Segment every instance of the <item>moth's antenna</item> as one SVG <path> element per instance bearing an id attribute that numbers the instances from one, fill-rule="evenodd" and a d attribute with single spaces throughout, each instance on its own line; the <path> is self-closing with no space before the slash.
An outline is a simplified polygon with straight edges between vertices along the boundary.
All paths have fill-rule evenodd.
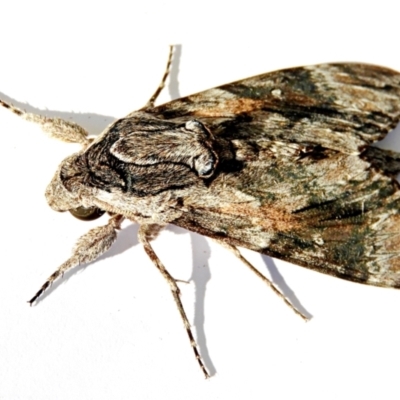
<path id="1" fill-rule="evenodd" d="M 174 50 L 174 46 L 172 45 L 171 45 L 168 59 L 166 68 L 162 79 L 160 84 L 155 92 L 149 100 L 143 109 L 154 107 L 154 103 L 164 87 L 165 87 L 165 83 L 168 76 L 170 72 L 170 67 L 171 67 Z"/>

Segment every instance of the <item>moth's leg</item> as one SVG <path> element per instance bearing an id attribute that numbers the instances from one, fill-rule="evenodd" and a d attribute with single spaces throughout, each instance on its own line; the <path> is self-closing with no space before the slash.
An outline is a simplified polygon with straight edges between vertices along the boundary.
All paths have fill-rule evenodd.
<path id="1" fill-rule="evenodd" d="M 31 306 L 51 284 L 68 270 L 81 264 L 93 261 L 109 249 L 116 239 L 117 235 L 116 230 L 119 229 L 124 217 L 120 215 L 116 215 L 111 217 L 107 224 L 93 229 L 84 235 L 80 237 L 74 247 L 72 256 L 57 269 L 47 280 L 29 302 Z"/>
<path id="2" fill-rule="evenodd" d="M 25 120 L 36 123 L 41 126 L 42 130 L 51 137 L 69 143 L 81 143 L 85 148 L 91 141 L 88 137 L 88 132 L 81 126 L 73 122 L 64 120 L 60 118 L 55 118 L 47 117 L 37 114 L 27 112 L 1 100 L 0 101 L 0 105 L 8 109 Z"/>
<path id="3" fill-rule="evenodd" d="M 236 247 L 219 240 L 215 240 L 219 243 L 228 249 L 240 260 L 253 272 L 271 288 L 290 308 L 298 315 L 306 321 L 308 321 L 308 319 L 305 315 L 295 308 L 295 307 L 280 291 L 271 281 L 257 270 L 248 260 L 244 258 L 240 252 Z"/>
<path id="4" fill-rule="evenodd" d="M 151 260 L 161 273 L 170 286 L 171 292 L 176 304 L 187 333 L 188 337 L 198 363 L 206 378 L 209 378 L 210 376 L 204 364 L 200 355 L 196 341 L 194 337 L 187 317 L 180 298 L 180 290 L 175 280 L 166 269 L 154 251 L 150 243 L 151 238 L 154 237 L 154 233 L 155 225 L 141 225 L 139 232 L 139 240 L 144 245 L 144 249 Z"/>
<path id="5" fill-rule="evenodd" d="M 161 92 L 165 85 L 166 80 L 169 74 L 173 56 L 173 46 L 171 45 L 168 59 L 166 68 L 162 80 L 154 94 L 151 97 L 145 106 L 144 109 L 154 107 L 154 104 L 157 98 Z"/>

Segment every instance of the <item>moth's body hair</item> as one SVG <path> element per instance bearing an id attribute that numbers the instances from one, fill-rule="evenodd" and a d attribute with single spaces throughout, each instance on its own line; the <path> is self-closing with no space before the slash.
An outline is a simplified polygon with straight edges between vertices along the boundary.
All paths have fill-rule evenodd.
<path id="1" fill-rule="evenodd" d="M 181 301 L 178 284 L 159 259 L 150 244 L 164 226 L 171 223 L 214 239 L 228 249 L 281 297 L 288 306 L 305 320 L 306 316 L 294 307 L 275 285 L 244 258 L 236 246 L 241 246 L 343 279 L 384 287 L 400 288 L 400 189 L 394 177 L 400 172 L 400 154 L 370 146 L 382 138 L 400 121 L 400 74 L 385 68 L 363 64 L 325 64 L 278 71 L 246 79 L 157 106 L 155 102 L 165 83 L 172 60 L 172 47 L 166 71 L 158 88 L 144 107 L 113 123 L 96 139 L 89 138 L 87 132 L 75 123 L 28 113 L 0 100 L 0 104 L 22 118 L 39 124 L 52 137 L 68 142 L 81 143 L 82 150 L 66 158 L 60 165 L 46 192 L 47 202 L 56 211 L 69 211 L 80 219 L 94 219 L 106 211 L 111 215 L 107 224 L 91 230 L 79 239 L 70 258 L 53 273 L 29 302 L 34 303 L 52 282 L 69 269 L 94 260 L 110 248 L 123 219 L 140 223 L 139 239 L 150 259 L 168 283 L 198 363 L 206 378 L 209 374 L 202 358 Z"/>

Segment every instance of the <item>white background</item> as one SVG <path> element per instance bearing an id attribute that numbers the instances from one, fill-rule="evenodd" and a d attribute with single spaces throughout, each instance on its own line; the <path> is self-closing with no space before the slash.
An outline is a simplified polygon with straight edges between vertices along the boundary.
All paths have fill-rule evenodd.
<path id="1" fill-rule="evenodd" d="M 181 284 L 183 301 L 195 329 L 204 359 L 214 377 L 205 380 L 193 356 L 168 287 L 137 242 L 137 225 L 125 224 L 113 249 L 88 267 L 78 267 L 54 285 L 34 308 L 26 304 L 49 275 L 67 258 L 76 239 L 92 227 L 105 223 L 105 219 L 87 224 L 51 210 L 44 199 L 44 190 L 60 161 L 80 147 L 48 139 L 40 130 L 4 109 L 0 109 L 1 173 L 0 360 L 0 399 L 310 399 L 399 398 L 400 291 L 352 284 L 247 251 L 243 252 L 263 273 L 270 274 L 284 293 L 314 318 L 306 324 L 226 250 L 202 237 L 171 226 L 153 243 L 158 254 L 175 277 L 192 281 L 187 285 Z M 291 1 L 169 1 L 55 2 L 13 0 L 0 4 L 0 97 L 28 110 L 73 119 L 96 135 L 113 120 L 143 106 L 157 86 L 165 68 L 169 44 L 179 44 L 172 71 L 172 84 L 161 94 L 160 102 L 278 68 L 332 61 L 364 61 L 400 70 L 400 23 L 395 1 L 337 1 L 333 2 Z M 396 149 L 395 139 L 387 145 Z"/>

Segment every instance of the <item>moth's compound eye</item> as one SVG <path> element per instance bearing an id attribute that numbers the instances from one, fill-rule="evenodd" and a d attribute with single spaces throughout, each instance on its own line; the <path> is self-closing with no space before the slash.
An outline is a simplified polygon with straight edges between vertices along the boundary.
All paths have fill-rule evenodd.
<path id="1" fill-rule="evenodd" d="M 69 210 L 69 211 L 72 215 L 78 219 L 85 221 L 89 221 L 97 219 L 101 217 L 104 213 L 104 211 L 96 207 L 89 207 L 87 208 L 83 207 L 79 207 L 74 209 Z"/>

